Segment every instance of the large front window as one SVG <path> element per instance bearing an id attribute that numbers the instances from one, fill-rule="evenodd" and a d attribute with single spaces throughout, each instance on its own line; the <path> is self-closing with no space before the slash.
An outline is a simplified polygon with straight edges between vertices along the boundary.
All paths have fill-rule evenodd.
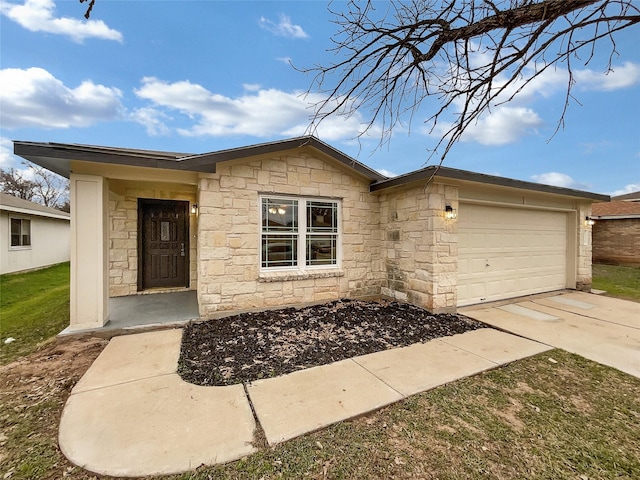
<path id="1" fill-rule="evenodd" d="M 318 199 L 296 199 L 281 197 L 263 197 L 261 201 L 261 268 L 291 268 L 302 269 L 316 267 L 334 266 L 338 264 L 339 228 L 338 213 L 338 202 Z"/>

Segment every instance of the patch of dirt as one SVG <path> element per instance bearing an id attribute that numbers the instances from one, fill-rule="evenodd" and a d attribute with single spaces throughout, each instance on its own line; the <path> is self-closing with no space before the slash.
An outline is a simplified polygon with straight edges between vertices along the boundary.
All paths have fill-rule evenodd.
<path id="1" fill-rule="evenodd" d="M 493 408 L 490 409 L 493 414 L 500 418 L 504 420 L 512 427 L 519 432 L 523 432 L 525 428 L 525 424 L 523 422 L 518 416 L 519 412 L 521 412 L 524 406 L 517 399 L 513 398 L 509 398 L 509 406 L 503 406 L 500 410 Z"/>
<path id="2" fill-rule="evenodd" d="M 44 391 L 59 388 L 64 388 L 74 385 L 93 362 L 97 356 L 107 344 L 108 340 L 98 338 L 89 337 L 85 338 L 57 340 L 42 346 L 39 350 L 32 354 L 0 367 L 0 392 L 5 393 L 10 390 L 13 395 L 21 395 L 34 396 L 33 388 L 43 396 L 48 394 Z M 47 389 L 42 386 L 46 384 L 52 388 Z"/>
<path id="3" fill-rule="evenodd" d="M 64 458 L 57 447 L 57 435 L 61 412 L 71 390 L 107 344 L 107 340 L 96 338 L 77 338 L 50 342 L 32 354 L 0 367 L 0 435 L 4 440 L 0 443 L 4 455 L 1 461 L 0 478 L 36 478 L 26 474 L 22 477 L 17 472 L 39 471 L 37 478 L 45 480 L 60 479 L 74 473 L 74 479 L 92 479 L 96 477 L 74 466 Z"/>
<path id="4" fill-rule="evenodd" d="M 312 367 L 388 349 L 407 346 L 416 343 L 487 327 L 486 325 L 458 314 L 444 314 L 434 315 L 423 309 L 412 305 L 386 301 L 370 302 L 354 300 L 339 300 L 330 303 L 298 309 L 291 308 L 242 314 L 217 320 L 190 323 L 184 330 L 178 368 L 178 372 L 185 381 L 199 385 L 228 385 L 254 381 L 261 378 L 277 376 Z"/>

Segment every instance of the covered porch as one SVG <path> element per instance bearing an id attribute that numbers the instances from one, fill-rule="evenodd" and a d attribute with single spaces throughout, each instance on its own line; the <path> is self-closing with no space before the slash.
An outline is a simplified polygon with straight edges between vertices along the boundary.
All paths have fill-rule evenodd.
<path id="1" fill-rule="evenodd" d="M 185 291 L 181 292 L 173 292 L 115 297 L 108 299 L 109 309 L 109 317 L 103 326 L 90 328 L 83 330 L 73 329 L 68 326 L 60 335 L 76 334 L 86 332 L 105 332 L 128 331 L 161 327 L 178 326 L 199 318 L 199 311 L 196 291 Z"/>
<path id="2" fill-rule="evenodd" d="M 140 169 L 134 173 L 106 172 L 102 175 L 71 174 L 72 232 L 71 267 L 71 319 L 69 332 L 119 330 L 145 326 L 173 324 L 199 318 L 197 291 L 197 240 L 198 226 L 197 215 L 192 207 L 197 203 L 197 174 L 185 172 L 171 177 L 174 182 L 162 182 L 152 176 L 157 172 L 151 169 Z"/>

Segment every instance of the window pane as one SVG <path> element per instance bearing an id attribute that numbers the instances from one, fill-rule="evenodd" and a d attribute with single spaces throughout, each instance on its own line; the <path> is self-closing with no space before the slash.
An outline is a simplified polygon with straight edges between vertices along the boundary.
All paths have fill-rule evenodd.
<path id="1" fill-rule="evenodd" d="M 10 221 L 11 244 L 11 246 L 20 246 L 21 227 L 21 223 L 20 219 L 15 219 L 11 218 Z"/>
<path id="2" fill-rule="evenodd" d="M 264 198 L 262 202 L 262 228 L 263 232 L 297 232 L 298 228 L 298 204 L 297 200 L 292 200 L 272 199 Z"/>
<path id="3" fill-rule="evenodd" d="M 285 267 L 297 265 L 297 246 L 298 244 L 297 235 L 266 235 L 262 234 L 262 258 L 261 263 L 262 267 Z"/>
<path id="4" fill-rule="evenodd" d="M 306 244 L 307 259 L 306 264 L 310 266 L 313 265 L 333 265 L 337 263 L 337 235 L 315 235 L 307 237 L 307 246 Z"/>
<path id="5" fill-rule="evenodd" d="M 30 238 L 30 220 L 23 219 L 21 220 L 22 228 L 22 243 L 20 243 L 24 246 L 28 246 L 31 245 Z"/>
<path id="6" fill-rule="evenodd" d="M 318 232 L 337 233 L 337 202 L 317 202 L 309 201 L 307 204 L 307 232 Z"/>

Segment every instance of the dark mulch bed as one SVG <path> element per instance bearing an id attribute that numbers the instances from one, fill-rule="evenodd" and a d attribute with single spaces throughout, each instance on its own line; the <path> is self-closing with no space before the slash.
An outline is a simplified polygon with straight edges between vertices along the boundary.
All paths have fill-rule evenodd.
<path id="1" fill-rule="evenodd" d="M 487 327 L 488 326 L 458 314 L 444 314 L 434 315 L 416 306 L 387 301 L 369 302 L 353 300 L 340 300 L 325 304 L 298 309 L 292 308 L 241 314 L 217 320 L 191 323 L 184 329 L 178 368 L 178 373 L 185 381 L 199 385 L 231 385 L 284 374 L 349 358 Z"/>

